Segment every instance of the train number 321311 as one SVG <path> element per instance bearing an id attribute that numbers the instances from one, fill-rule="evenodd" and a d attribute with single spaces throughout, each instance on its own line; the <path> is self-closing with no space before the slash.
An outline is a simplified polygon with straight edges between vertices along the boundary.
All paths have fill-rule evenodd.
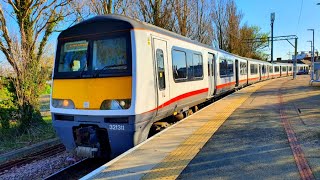
<path id="1" fill-rule="evenodd" d="M 124 125 L 109 125 L 109 129 L 112 130 L 124 131 L 125 129 L 124 130 Z"/>

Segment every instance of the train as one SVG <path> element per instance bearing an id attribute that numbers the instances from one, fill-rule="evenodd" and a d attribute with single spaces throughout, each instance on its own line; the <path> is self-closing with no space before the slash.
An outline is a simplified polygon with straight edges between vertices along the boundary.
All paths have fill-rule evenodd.
<path id="1" fill-rule="evenodd" d="M 195 112 L 200 104 L 210 101 L 214 98 L 230 91 L 264 80 L 293 75 L 293 64 L 279 63 L 271 63 L 238 56 L 200 43 L 180 35 L 141 21 L 118 15 L 106 15 L 104 16 L 97 16 L 81 22 L 61 32 L 58 37 L 52 81 L 50 104 L 53 126 L 57 135 L 68 151 L 73 152 L 80 156 L 89 157 L 115 157 L 147 139 L 150 129 L 154 123 L 164 118 L 172 116 L 187 116 L 190 111 Z M 308 65 L 298 65 L 305 69 Z"/>

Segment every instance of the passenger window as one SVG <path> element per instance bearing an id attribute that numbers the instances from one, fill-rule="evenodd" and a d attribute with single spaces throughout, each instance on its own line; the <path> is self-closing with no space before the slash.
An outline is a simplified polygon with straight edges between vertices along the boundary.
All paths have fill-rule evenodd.
<path id="1" fill-rule="evenodd" d="M 227 76 L 227 67 L 228 65 L 227 60 L 224 59 L 220 59 L 219 62 L 219 67 L 220 77 L 225 76 Z"/>
<path id="2" fill-rule="evenodd" d="M 165 89 L 166 86 L 165 81 L 165 75 L 164 58 L 163 51 L 161 49 L 157 49 L 156 51 L 157 67 L 159 89 L 161 90 Z"/>
<path id="3" fill-rule="evenodd" d="M 193 54 L 193 68 L 194 76 L 195 78 L 199 78 L 200 76 L 200 79 L 203 75 L 203 65 L 202 56 L 199 54 Z"/>
<path id="4" fill-rule="evenodd" d="M 251 75 L 258 74 L 258 65 L 256 64 L 250 64 L 250 70 L 251 72 L 250 73 Z"/>
<path id="5" fill-rule="evenodd" d="M 283 72 L 286 72 L 287 71 L 285 66 L 283 66 L 282 69 Z"/>
<path id="6" fill-rule="evenodd" d="M 247 75 L 247 64 L 244 62 L 240 62 L 240 75 Z"/>
<path id="7" fill-rule="evenodd" d="M 174 79 L 178 80 L 181 79 L 186 79 L 187 77 L 187 70 L 186 57 L 186 53 L 182 51 L 174 50 L 172 52 L 172 57 L 173 71 L 173 75 Z"/>
<path id="8" fill-rule="evenodd" d="M 262 65 L 262 74 L 265 74 L 266 72 L 266 66 L 264 65 Z"/>
<path id="9" fill-rule="evenodd" d="M 272 66 L 269 66 L 269 73 L 273 73 L 273 69 Z"/>
<path id="10" fill-rule="evenodd" d="M 274 69 L 275 67 L 275 72 L 279 72 L 280 69 L 279 66 L 275 66 Z"/>
<path id="11" fill-rule="evenodd" d="M 233 66 L 233 61 L 232 60 L 228 60 L 227 63 L 228 63 L 227 68 L 227 72 L 228 70 L 227 75 L 229 76 L 233 76 L 234 71 Z"/>
<path id="12" fill-rule="evenodd" d="M 187 52 L 187 75 L 189 80 L 192 80 L 194 76 L 193 60 L 192 53 Z"/>

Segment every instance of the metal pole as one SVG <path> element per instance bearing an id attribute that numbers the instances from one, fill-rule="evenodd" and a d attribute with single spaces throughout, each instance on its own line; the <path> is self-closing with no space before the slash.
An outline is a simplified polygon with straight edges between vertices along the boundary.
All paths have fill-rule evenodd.
<path id="1" fill-rule="evenodd" d="M 273 63 L 273 26 L 275 18 L 275 13 L 271 13 L 271 63 Z"/>
<path id="2" fill-rule="evenodd" d="M 297 67 L 297 38 L 295 38 L 295 57 L 293 63 L 293 79 L 296 79 Z"/>
<path id="3" fill-rule="evenodd" d="M 312 52 L 311 59 L 311 71 L 310 72 L 311 80 L 314 80 L 314 29 L 307 29 L 308 31 L 312 31 L 313 33 L 313 40 L 311 46 L 311 54 Z"/>
<path id="4" fill-rule="evenodd" d="M 313 42 L 312 41 L 308 41 L 306 42 L 310 42 L 311 52 L 310 50 L 311 54 L 311 66 L 310 75 L 310 79 L 313 80 L 312 66 L 312 55 L 313 47 L 312 49 L 313 45 Z"/>
<path id="5" fill-rule="evenodd" d="M 273 63 L 273 21 L 271 24 L 271 63 Z"/>
<path id="6" fill-rule="evenodd" d="M 315 45 L 314 40 L 314 29 L 311 31 L 313 31 L 313 35 L 312 48 L 312 80 L 314 80 L 314 43 Z"/>

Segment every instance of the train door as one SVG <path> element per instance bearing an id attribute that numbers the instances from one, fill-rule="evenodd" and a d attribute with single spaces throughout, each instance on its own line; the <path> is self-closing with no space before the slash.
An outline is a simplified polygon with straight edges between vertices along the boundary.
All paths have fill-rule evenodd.
<path id="1" fill-rule="evenodd" d="M 239 86 L 239 62 L 236 58 L 235 63 L 235 69 L 236 77 L 235 75 L 236 81 L 235 87 L 236 85 L 236 87 Z"/>
<path id="2" fill-rule="evenodd" d="M 213 96 L 215 91 L 215 84 L 216 86 L 215 79 L 215 55 L 211 53 L 208 53 L 208 71 L 209 87 L 209 96 Z"/>
<path id="3" fill-rule="evenodd" d="M 250 78 L 249 73 L 249 61 L 247 59 L 246 63 L 247 65 L 246 69 L 247 67 L 247 86 L 249 83 L 249 76 Z M 251 72 L 250 71 L 250 73 L 251 73 Z"/>
<path id="4" fill-rule="evenodd" d="M 259 80 L 263 79 L 262 78 L 262 67 L 260 63 L 259 65 Z"/>
<path id="5" fill-rule="evenodd" d="M 153 48 L 154 54 L 156 78 L 157 80 L 156 84 L 157 90 L 156 89 L 157 95 L 157 108 L 158 106 L 157 116 L 161 116 L 165 115 L 167 111 L 166 110 L 163 105 L 165 105 L 163 104 L 169 100 L 170 100 L 169 88 L 168 77 L 168 66 L 167 49 L 167 45 L 166 41 L 158 39 L 153 38 Z"/>

